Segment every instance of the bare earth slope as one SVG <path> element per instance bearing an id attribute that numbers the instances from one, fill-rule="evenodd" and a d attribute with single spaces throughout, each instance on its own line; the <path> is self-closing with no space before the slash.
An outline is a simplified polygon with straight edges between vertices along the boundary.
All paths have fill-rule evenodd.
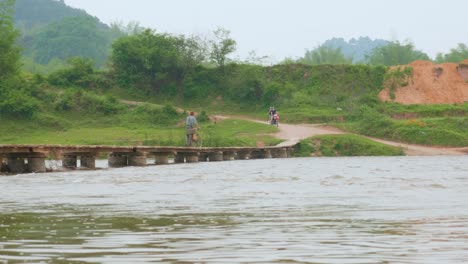
<path id="1" fill-rule="evenodd" d="M 413 76 L 409 81 L 407 86 L 395 89 L 395 99 L 391 100 L 388 86 L 380 92 L 379 97 L 382 101 L 391 101 L 403 104 L 448 104 L 468 102 L 468 59 L 462 63 L 453 63 L 435 64 L 429 61 L 415 61 L 407 65 L 413 68 Z"/>

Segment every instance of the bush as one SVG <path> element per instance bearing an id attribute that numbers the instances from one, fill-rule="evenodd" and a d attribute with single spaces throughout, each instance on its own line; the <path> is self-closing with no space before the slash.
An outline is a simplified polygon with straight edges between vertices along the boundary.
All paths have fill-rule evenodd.
<path id="1" fill-rule="evenodd" d="M 55 104 L 55 109 L 62 111 L 73 111 L 93 113 L 114 114 L 118 113 L 126 107 L 115 98 L 110 96 L 100 96 L 96 94 L 90 92 L 86 92 L 73 90 L 68 90 L 61 95 L 60 95 Z"/>
<path id="2" fill-rule="evenodd" d="M 327 135 L 323 136 L 318 136 L 303 140 L 300 142 L 299 149 L 294 155 L 304 157 L 315 155 L 316 156 L 391 156 L 404 155 L 404 152 L 400 148 L 384 145 L 356 135 Z"/>
<path id="3" fill-rule="evenodd" d="M 11 79 L 7 80 L 0 80 L 0 113 L 10 116 L 25 118 L 32 118 L 37 111 L 39 104 L 37 100 L 32 97 L 31 93 L 25 86 L 23 80 L 19 79 Z"/>

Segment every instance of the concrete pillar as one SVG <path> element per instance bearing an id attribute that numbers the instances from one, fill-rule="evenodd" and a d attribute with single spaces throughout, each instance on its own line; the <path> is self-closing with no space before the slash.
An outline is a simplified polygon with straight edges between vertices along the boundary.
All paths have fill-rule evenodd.
<path id="1" fill-rule="evenodd" d="M 127 154 L 125 153 L 110 153 L 108 156 L 108 163 L 109 167 L 113 168 L 124 167 L 128 165 L 128 161 Z"/>
<path id="2" fill-rule="evenodd" d="M 77 167 L 77 155 L 75 154 L 63 154 L 62 161 L 62 167 L 72 169 L 76 169 Z"/>
<path id="3" fill-rule="evenodd" d="M 26 173 L 27 171 L 27 167 L 25 163 L 25 159 L 24 158 L 16 157 L 8 157 L 7 161 L 7 165 L 10 172 L 15 173 Z"/>
<path id="4" fill-rule="evenodd" d="M 45 157 L 31 157 L 33 158 L 28 158 L 28 168 L 30 172 L 37 173 L 44 173 L 46 172 Z"/>
<path id="5" fill-rule="evenodd" d="M 210 162 L 215 161 L 223 161 L 223 153 L 224 152 L 219 151 L 215 152 L 209 153 L 209 160 Z"/>
<path id="6" fill-rule="evenodd" d="M 200 153 L 199 156 L 199 162 L 207 162 L 208 160 L 208 155 L 209 157 L 208 153 Z"/>
<path id="7" fill-rule="evenodd" d="M 195 163 L 199 161 L 199 158 L 198 153 L 186 153 L 185 158 L 186 158 L 186 162 L 189 163 Z"/>
<path id="8" fill-rule="evenodd" d="M 262 159 L 264 156 L 263 151 L 257 150 L 253 150 L 255 151 L 250 152 L 249 159 Z"/>
<path id="9" fill-rule="evenodd" d="M 238 151 L 237 154 L 236 159 L 241 160 L 245 160 L 250 158 L 250 151 Z"/>
<path id="10" fill-rule="evenodd" d="M 294 149 L 292 148 L 288 148 L 287 151 L 287 158 L 289 158 L 293 157 L 294 153 Z"/>
<path id="11" fill-rule="evenodd" d="M 88 153 L 90 154 L 82 154 L 80 157 L 80 163 L 81 167 L 91 169 L 95 169 L 96 167 L 96 154 L 92 153 Z"/>
<path id="12" fill-rule="evenodd" d="M 147 164 L 147 158 L 145 153 L 139 152 L 133 152 L 135 153 L 130 153 L 128 156 L 128 166 L 146 166 Z"/>
<path id="13" fill-rule="evenodd" d="M 263 158 L 266 159 L 271 159 L 272 157 L 272 151 L 268 149 L 265 149 L 263 153 Z"/>
<path id="14" fill-rule="evenodd" d="M 154 153 L 155 158 L 155 162 L 157 165 L 168 164 L 169 162 L 169 155 L 172 153 Z"/>
<path id="15" fill-rule="evenodd" d="M 286 148 L 280 148 L 273 151 L 274 155 L 273 157 L 276 158 L 286 158 L 288 157 Z"/>
<path id="16" fill-rule="evenodd" d="M 185 161 L 185 157 L 184 153 L 178 153 L 175 155 L 174 162 L 175 163 L 184 163 Z"/>
<path id="17" fill-rule="evenodd" d="M 4 172 L 2 173 L 8 172 L 9 169 L 8 168 L 7 162 L 4 159 L 3 161 L 3 157 L 0 157 L 0 173 Z"/>
<path id="18" fill-rule="evenodd" d="M 234 155 L 235 153 L 230 151 L 227 151 L 223 152 L 223 160 L 225 161 L 229 161 L 234 159 L 235 155 Z"/>

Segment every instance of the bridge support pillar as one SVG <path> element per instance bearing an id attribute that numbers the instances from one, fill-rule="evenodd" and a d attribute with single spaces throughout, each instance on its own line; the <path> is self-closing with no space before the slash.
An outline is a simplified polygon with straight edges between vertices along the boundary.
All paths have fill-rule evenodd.
<path id="1" fill-rule="evenodd" d="M 82 154 L 80 157 L 80 166 L 84 168 L 93 169 L 97 168 L 96 167 L 96 154 L 92 153 L 85 153 L 87 154 Z"/>
<path id="2" fill-rule="evenodd" d="M 223 161 L 223 153 L 224 152 L 219 151 L 215 152 L 209 153 L 209 160 L 210 162 L 215 161 Z"/>
<path id="3" fill-rule="evenodd" d="M 76 169 L 77 167 L 77 155 L 75 154 L 63 154 L 62 161 L 62 167 L 70 169 Z"/>
<path id="4" fill-rule="evenodd" d="M 207 162 L 208 160 L 208 155 L 209 157 L 208 153 L 200 153 L 199 156 L 199 162 Z"/>
<path id="5" fill-rule="evenodd" d="M 169 155 L 172 153 L 168 153 L 163 152 L 159 153 L 154 153 L 155 159 L 155 163 L 158 165 L 168 164 L 169 162 Z"/>
<path id="6" fill-rule="evenodd" d="M 241 160 L 245 160 L 250 158 L 250 151 L 238 151 L 237 154 L 236 159 Z"/>
<path id="7" fill-rule="evenodd" d="M 276 158 L 287 158 L 288 156 L 286 148 L 282 148 L 275 150 L 273 153 L 273 157 Z"/>
<path id="8" fill-rule="evenodd" d="M 294 153 L 294 149 L 292 148 L 288 148 L 287 151 L 287 158 L 289 158 L 293 157 Z"/>
<path id="9" fill-rule="evenodd" d="M 28 168 L 29 172 L 38 173 L 44 173 L 47 171 L 46 168 L 45 162 L 46 156 L 43 154 L 38 153 L 38 154 L 29 156 L 28 159 Z"/>
<path id="10" fill-rule="evenodd" d="M 267 149 L 265 150 L 264 150 L 263 154 L 263 158 L 266 159 L 271 159 L 272 157 L 272 151 L 268 149 Z"/>
<path id="11" fill-rule="evenodd" d="M 184 153 L 176 153 L 174 160 L 174 163 L 184 163 L 185 161 L 185 157 Z"/>
<path id="12" fill-rule="evenodd" d="M 109 167 L 114 168 L 124 167 L 128 165 L 128 158 L 126 153 L 110 153 L 108 156 L 108 163 Z"/>
<path id="13" fill-rule="evenodd" d="M 186 162 L 189 163 L 195 163 L 199 161 L 199 158 L 198 153 L 186 153 L 185 158 L 186 158 Z"/>
<path id="14" fill-rule="evenodd" d="M 20 157 L 8 157 L 7 161 L 7 165 L 10 172 L 15 173 L 26 173 L 27 171 L 27 167 L 25 163 L 25 159 Z"/>
<path id="15" fill-rule="evenodd" d="M 139 152 L 133 152 L 135 153 L 130 153 L 128 156 L 128 166 L 146 166 L 147 164 L 147 158 L 145 153 Z"/>
<path id="16" fill-rule="evenodd" d="M 0 157 L 0 173 L 4 172 L 8 172 L 9 169 L 8 168 L 7 162 L 5 161 L 3 157 Z"/>
<path id="17" fill-rule="evenodd" d="M 226 151 L 224 152 L 223 153 L 223 160 L 225 161 L 229 161 L 234 159 L 235 155 L 235 153 L 230 151 Z"/>

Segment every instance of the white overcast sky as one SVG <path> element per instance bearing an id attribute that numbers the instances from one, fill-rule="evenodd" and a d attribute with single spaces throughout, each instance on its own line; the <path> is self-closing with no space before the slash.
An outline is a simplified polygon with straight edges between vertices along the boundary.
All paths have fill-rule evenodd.
<path id="1" fill-rule="evenodd" d="M 437 52 L 447 52 L 459 43 L 468 44 L 468 0 L 297 0 L 64 0 L 68 5 L 85 10 L 107 24 L 116 21 L 128 22 L 137 21 L 141 26 L 153 28 L 160 32 L 189 35 L 193 34 L 207 35 L 219 26 L 231 30 L 231 35 L 238 43 L 237 57 L 245 58 L 250 51 L 255 51 L 258 56 L 269 56 L 275 61 L 279 61 L 286 57 L 296 58 L 303 55 L 306 49 L 312 49 L 328 39 L 335 37 L 342 37 L 348 40 L 353 37 L 368 36 L 373 39 L 378 38 L 403 41 L 410 40 L 419 49 L 434 57 Z"/>

